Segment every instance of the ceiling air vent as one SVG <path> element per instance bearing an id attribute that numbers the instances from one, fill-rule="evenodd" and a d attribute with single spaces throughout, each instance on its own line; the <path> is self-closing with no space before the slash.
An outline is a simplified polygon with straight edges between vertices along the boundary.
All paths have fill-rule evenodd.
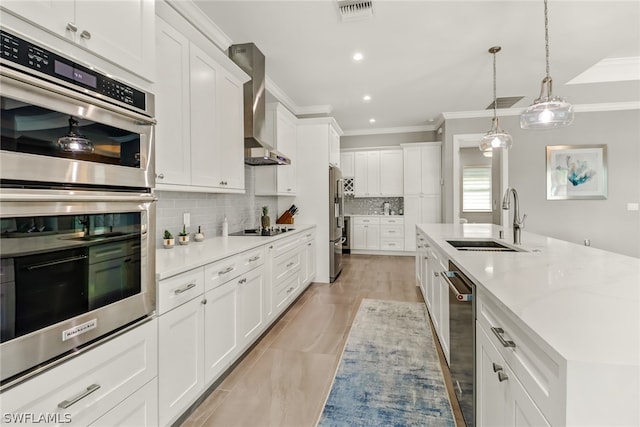
<path id="1" fill-rule="evenodd" d="M 345 0 L 341 0 L 337 2 L 340 15 L 343 22 L 360 20 L 372 17 L 373 15 L 373 8 L 372 1 Z"/>
<path id="2" fill-rule="evenodd" d="M 519 101 L 525 97 L 523 96 L 515 96 L 513 97 L 498 97 L 496 101 L 497 101 L 497 104 L 496 109 L 509 108 L 511 107 Z M 494 107 L 494 102 L 492 102 L 486 109 L 491 111 Z"/>

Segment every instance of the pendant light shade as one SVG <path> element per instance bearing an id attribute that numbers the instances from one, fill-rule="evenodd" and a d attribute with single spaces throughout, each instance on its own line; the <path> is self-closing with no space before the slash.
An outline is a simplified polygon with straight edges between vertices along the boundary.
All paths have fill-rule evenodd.
<path id="1" fill-rule="evenodd" d="M 552 79 L 549 72 L 549 47 L 548 24 L 548 9 L 547 0 L 544 0 L 545 32 L 546 74 L 541 84 L 540 96 L 520 115 L 520 125 L 522 129 L 545 129 L 570 125 L 573 121 L 574 116 L 572 105 L 567 102 L 562 98 L 552 94 Z"/>
<path id="2" fill-rule="evenodd" d="M 479 145 L 479 149 L 488 157 L 490 157 L 486 154 L 491 152 L 495 149 L 509 149 L 512 145 L 512 139 L 511 135 L 500 128 L 499 124 L 499 120 L 497 116 L 496 76 L 496 59 L 495 54 L 501 50 L 501 46 L 494 46 L 489 49 L 489 53 L 493 54 L 493 110 L 492 127 L 482 138 Z"/>

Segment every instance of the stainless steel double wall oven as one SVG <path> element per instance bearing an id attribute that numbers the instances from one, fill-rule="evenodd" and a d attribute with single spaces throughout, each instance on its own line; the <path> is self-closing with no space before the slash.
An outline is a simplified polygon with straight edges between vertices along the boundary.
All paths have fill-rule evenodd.
<path id="1" fill-rule="evenodd" d="M 153 144 L 154 100 L 152 95 L 67 58 L 3 28 L 1 35 L 0 83 L 1 131 L 0 174 L 0 388 L 4 389 L 112 336 L 148 320 L 155 310 L 155 216 Z"/>

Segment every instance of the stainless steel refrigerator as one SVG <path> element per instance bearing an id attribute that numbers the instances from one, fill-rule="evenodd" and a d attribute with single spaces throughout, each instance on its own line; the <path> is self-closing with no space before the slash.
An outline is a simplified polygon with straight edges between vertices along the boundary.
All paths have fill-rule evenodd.
<path id="1" fill-rule="evenodd" d="M 329 168 L 329 216 L 330 220 L 329 231 L 330 246 L 329 244 L 330 276 L 330 282 L 334 282 L 342 270 L 342 251 L 344 219 L 343 198 L 343 181 L 340 169 L 331 165 Z"/>

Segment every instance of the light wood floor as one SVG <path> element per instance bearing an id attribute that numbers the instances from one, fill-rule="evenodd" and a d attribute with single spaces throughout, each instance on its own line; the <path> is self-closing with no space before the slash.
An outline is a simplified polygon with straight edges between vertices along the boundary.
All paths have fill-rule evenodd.
<path id="1" fill-rule="evenodd" d="M 417 302 L 422 300 L 415 281 L 414 257 L 356 255 L 345 255 L 342 274 L 333 284 L 312 284 L 273 327 L 226 378 L 188 418 L 182 425 L 186 427 L 208 426 L 285 427 L 311 427 L 316 424 L 323 407 L 354 317 L 363 298 Z M 458 425 L 462 426 L 459 409 L 454 404 L 454 412 Z M 445 368 L 445 380 L 449 379 Z"/>

